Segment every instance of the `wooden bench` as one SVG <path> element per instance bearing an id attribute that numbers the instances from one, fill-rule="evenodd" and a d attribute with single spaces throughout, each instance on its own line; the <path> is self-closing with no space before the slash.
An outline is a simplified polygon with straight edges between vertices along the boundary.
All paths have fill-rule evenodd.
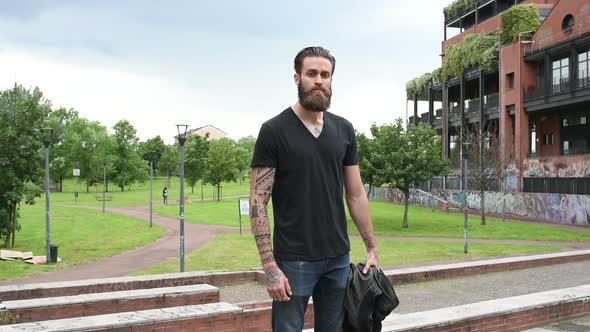
<path id="1" fill-rule="evenodd" d="M 113 200 L 112 199 L 112 194 L 108 193 L 107 192 L 104 196 L 104 200 L 109 201 Z M 103 199 L 103 195 L 101 192 L 100 194 L 96 194 L 96 197 L 97 201 L 102 201 Z"/>

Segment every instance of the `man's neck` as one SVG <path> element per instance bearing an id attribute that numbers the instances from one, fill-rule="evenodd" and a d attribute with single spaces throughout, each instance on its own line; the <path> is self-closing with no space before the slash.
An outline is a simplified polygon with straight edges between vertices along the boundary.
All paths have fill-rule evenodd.
<path id="1" fill-rule="evenodd" d="M 292 106 L 292 109 L 301 120 L 308 123 L 319 123 L 323 122 L 323 120 L 324 112 L 316 112 L 308 110 L 302 106 L 298 101 L 296 104 Z"/>

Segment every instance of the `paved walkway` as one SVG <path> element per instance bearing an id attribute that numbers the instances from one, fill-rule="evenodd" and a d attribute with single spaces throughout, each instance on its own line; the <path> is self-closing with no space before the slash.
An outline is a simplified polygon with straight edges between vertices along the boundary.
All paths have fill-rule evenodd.
<path id="1" fill-rule="evenodd" d="M 400 299 L 400 305 L 394 312 L 400 314 L 429 310 L 527 294 L 588 284 L 590 280 L 590 272 L 589 263 L 585 261 L 519 270 L 485 274 L 474 276 L 419 283 L 399 285 L 394 288 Z M 264 286 L 254 283 L 221 287 L 221 301 L 236 303 L 269 299 Z"/>
<path id="2" fill-rule="evenodd" d="M 57 271 L 49 272 L 0 282 L 0 285 L 10 284 L 63 281 L 83 279 L 126 276 L 133 272 L 144 269 L 172 258 L 179 258 L 179 223 L 178 219 L 153 214 L 153 223 L 167 228 L 168 232 L 166 236 L 153 243 L 115 256 Z M 185 222 L 185 253 L 187 254 L 203 246 L 213 239 L 218 234 L 234 232 L 239 232 L 238 228 L 207 225 Z M 119 208 L 108 207 L 107 211 L 149 221 L 149 209 L 143 206 Z M 84 207 L 91 209 L 103 209 L 95 207 Z"/>

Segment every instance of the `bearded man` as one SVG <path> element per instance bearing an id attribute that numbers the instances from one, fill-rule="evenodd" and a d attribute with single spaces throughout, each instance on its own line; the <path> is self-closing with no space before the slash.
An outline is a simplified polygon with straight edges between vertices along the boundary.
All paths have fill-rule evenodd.
<path id="1" fill-rule="evenodd" d="M 296 103 L 262 125 L 256 143 L 252 164 L 251 192 L 250 196 L 252 229 L 266 277 L 267 292 L 273 298 L 272 319 L 273 331 L 303 331 L 304 315 L 311 295 L 313 299 L 316 332 L 341 330 L 344 317 L 344 301 L 349 270 L 349 255 L 350 247 L 343 197 L 344 193 L 350 214 L 364 241 L 367 251 L 365 273 L 373 266 L 377 266 L 377 250 L 367 198 L 361 179 L 355 132 L 350 122 L 328 111 L 331 100 L 335 58 L 324 47 L 307 47 L 298 53 L 294 61 L 294 80 L 298 90 L 298 99 Z M 273 201 L 274 225 L 272 244 L 267 208 L 271 196 Z"/>

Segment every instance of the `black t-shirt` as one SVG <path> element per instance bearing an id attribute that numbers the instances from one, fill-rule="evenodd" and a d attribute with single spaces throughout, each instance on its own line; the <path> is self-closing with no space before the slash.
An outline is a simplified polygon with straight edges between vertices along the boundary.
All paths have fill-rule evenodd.
<path id="1" fill-rule="evenodd" d="M 276 169 L 272 198 L 274 215 L 274 225 L 273 240 L 275 257 L 286 260 L 316 260 L 344 255 L 350 251 L 343 197 L 343 166 L 359 164 L 356 139 L 352 125 L 346 119 L 324 111 L 322 134 L 316 139 L 290 107 L 277 116 L 262 124 L 256 143 L 251 167 L 268 167 Z"/>

